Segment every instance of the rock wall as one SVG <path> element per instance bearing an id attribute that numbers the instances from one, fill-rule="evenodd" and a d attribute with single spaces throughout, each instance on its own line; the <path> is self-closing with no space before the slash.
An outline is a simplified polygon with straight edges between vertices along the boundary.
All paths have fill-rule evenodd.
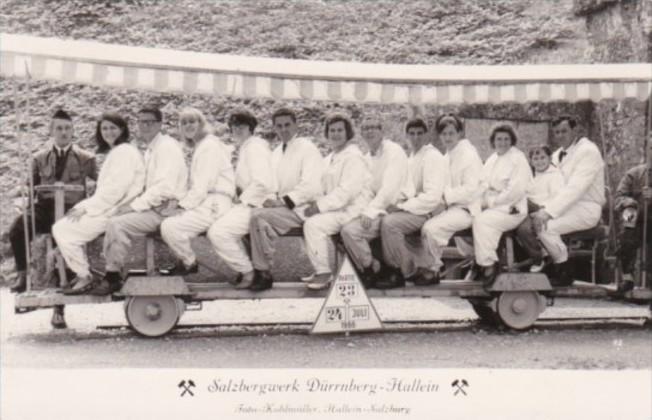
<path id="1" fill-rule="evenodd" d="M 591 55 L 595 62 L 652 62 L 652 0 L 574 0 L 573 11 L 576 16 L 584 16 L 586 20 L 587 35 L 592 48 Z"/>

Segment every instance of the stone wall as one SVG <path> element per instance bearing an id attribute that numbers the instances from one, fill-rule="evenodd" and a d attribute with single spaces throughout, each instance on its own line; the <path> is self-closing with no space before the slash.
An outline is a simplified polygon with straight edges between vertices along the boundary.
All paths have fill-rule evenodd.
<path id="1" fill-rule="evenodd" d="M 576 16 L 585 16 L 589 41 L 592 47 L 591 56 L 597 62 L 652 62 L 652 0 L 574 0 L 573 11 Z"/>

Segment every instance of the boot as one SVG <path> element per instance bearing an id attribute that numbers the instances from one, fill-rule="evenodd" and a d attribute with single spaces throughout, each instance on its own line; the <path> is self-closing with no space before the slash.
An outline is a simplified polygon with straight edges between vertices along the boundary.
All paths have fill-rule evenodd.
<path id="1" fill-rule="evenodd" d="M 99 283 L 99 284 L 90 291 L 89 294 L 97 296 L 104 296 L 112 294 L 120 290 L 121 289 L 123 280 L 121 275 L 119 272 L 107 271 L 103 279 Z"/>
<path id="2" fill-rule="evenodd" d="M 568 287 L 572 285 L 573 281 L 570 271 L 570 267 L 568 262 L 563 262 L 565 263 L 553 264 L 552 272 L 553 276 L 550 281 L 551 285 L 554 287 Z"/>
<path id="3" fill-rule="evenodd" d="M 400 269 L 393 268 L 388 270 L 387 275 L 380 278 L 375 282 L 375 287 L 379 289 L 388 289 L 405 287 L 406 282 L 400 270 Z"/>
<path id="4" fill-rule="evenodd" d="M 256 291 L 261 291 L 269 289 L 273 287 L 273 279 L 270 272 L 266 270 L 255 270 L 254 279 L 253 284 L 249 288 L 249 290 Z"/>
<path id="5" fill-rule="evenodd" d="M 56 329 L 66 329 L 67 326 L 64 315 L 64 305 L 58 305 L 53 308 L 53 312 L 51 320 L 51 326 Z"/>
<path id="6" fill-rule="evenodd" d="M 13 293 L 21 293 L 25 291 L 26 290 L 27 278 L 27 274 L 25 270 L 20 270 L 22 271 L 18 271 L 16 281 L 11 285 L 10 290 Z"/>

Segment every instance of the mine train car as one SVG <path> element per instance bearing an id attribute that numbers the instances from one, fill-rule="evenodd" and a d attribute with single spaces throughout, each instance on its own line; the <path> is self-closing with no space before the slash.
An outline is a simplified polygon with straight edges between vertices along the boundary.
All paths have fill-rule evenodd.
<path id="1" fill-rule="evenodd" d="M 607 113 L 617 110 L 626 101 L 637 102 L 634 113 L 646 120 L 645 127 L 631 141 L 639 157 L 650 135 L 650 90 L 652 86 L 649 63 L 591 65 L 457 66 L 350 63 L 225 56 L 179 51 L 3 34 L 3 43 L 0 53 L 2 76 L 19 81 L 27 78 L 162 92 L 212 95 L 218 98 L 228 96 L 286 101 L 300 100 L 402 106 L 404 114 L 426 106 L 469 106 L 470 112 L 460 114 L 465 118 L 484 105 L 497 105 L 517 111 L 525 104 L 571 104 L 581 101 Z M 367 291 L 369 298 L 460 296 L 469 302 L 482 321 L 503 324 L 518 331 L 532 326 L 542 311 L 559 297 L 618 298 L 648 303 L 652 295 L 647 280 L 641 275 L 634 290 L 619 294 L 617 287 L 621 281 L 614 250 L 616 223 L 612 213 L 601 225 L 587 231 L 575 233 L 567 237 L 575 272 L 572 287 L 553 288 L 547 274 L 526 272 L 511 233 L 504 236 L 500 244 L 501 272 L 490 287 L 464 278 L 471 259 L 452 246 L 446 249 L 447 272 L 444 280 L 437 286 L 420 287 L 409 285 L 405 288 Z M 237 290 L 218 277 L 211 283 L 194 284 L 180 277 L 158 276 L 154 261 L 154 238 L 147 238 L 145 275 L 131 275 L 119 292 L 107 297 L 85 296 L 66 296 L 53 289 L 27 291 L 14 297 L 16 312 L 80 303 L 98 303 L 124 300 L 127 321 L 134 330 L 146 336 L 161 336 L 175 327 L 185 309 L 206 301 L 222 299 L 323 298 L 328 291 L 309 291 L 299 282 L 277 282 L 272 289 L 261 292 Z M 599 127 L 588 135 L 603 147 L 602 154 L 607 160 L 605 118 L 595 113 L 588 117 Z M 51 270 L 55 270 L 51 252 L 46 252 Z M 338 261 L 346 261 L 346 255 L 340 248 Z M 621 131 L 631 128 L 629 123 L 616 127 Z M 616 178 L 623 174 L 608 171 L 606 175 Z M 509 118 L 510 112 L 502 112 L 498 118 Z M 62 186 L 56 186 L 59 195 L 64 194 Z M 60 277 L 65 278 L 63 267 L 59 267 Z M 531 114 L 521 111 L 519 119 Z M 605 209 L 614 208 L 609 201 Z M 296 236 L 303 232 L 289 232 Z"/>
<path id="2" fill-rule="evenodd" d="M 609 252 L 609 226 L 602 223 L 594 228 L 565 236 L 575 281 L 569 287 L 553 287 L 546 272 L 532 273 L 526 269 L 532 261 L 520 257 L 519 248 L 511 232 L 504 234 L 499 247 L 500 272 L 491 286 L 467 278 L 474 256 L 463 254 L 455 244 L 455 240 L 472 241 L 471 231 L 459 232 L 444 251 L 446 268 L 442 282 L 434 286 L 416 286 L 409 284 L 403 288 L 385 290 L 373 289 L 365 290 L 369 298 L 435 298 L 445 296 L 457 296 L 467 300 L 482 322 L 497 326 L 501 325 L 516 330 L 525 330 L 532 326 L 546 307 L 554 304 L 555 298 L 574 297 L 601 299 L 618 299 L 646 304 L 652 299 L 652 292 L 643 280 L 632 290 L 623 293 L 617 289 L 621 279 L 617 267 L 619 261 Z M 325 298 L 329 291 L 315 291 L 306 288 L 303 282 L 276 282 L 273 288 L 260 292 L 236 289 L 224 279 L 216 275 L 210 282 L 192 283 L 182 277 L 161 275 L 155 261 L 155 242 L 161 240 L 156 234 L 146 238 L 145 250 L 145 267 L 140 270 L 132 270 L 121 290 L 111 296 L 69 296 L 62 294 L 60 288 L 29 289 L 15 297 L 15 312 L 20 313 L 62 305 L 112 302 L 118 300 L 124 301 L 125 316 L 130 326 L 143 336 L 154 337 L 164 335 L 177 325 L 186 308 L 198 309 L 202 302 L 225 299 Z M 32 272 L 50 274 L 57 268 L 51 243 L 48 239 L 48 252 L 44 253 L 46 269 Z M 348 258 L 345 248 L 339 244 L 339 237 L 333 237 L 339 267 Z M 286 237 L 301 237 L 303 233 L 300 228 L 287 232 Z M 65 185 L 41 186 L 63 192 Z M 30 279 L 39 283 L 43 279 Z"/>

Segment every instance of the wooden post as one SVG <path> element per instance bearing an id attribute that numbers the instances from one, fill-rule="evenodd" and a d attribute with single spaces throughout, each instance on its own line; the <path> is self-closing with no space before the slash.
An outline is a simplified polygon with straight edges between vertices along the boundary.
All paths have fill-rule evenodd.
<path id="1" fill-rule="evenodd" d="M 55 221 L 57 221 L 65 216 L 65 194 L 64 185 L 62 181 L 58 181 L 54 183 L 55 187 L 54 195 L 55 207 Z M 57 252 L 56 259 L 56 263 L 57 269 L 59 276 L 60 282 L 60 286 L 63 287 L 67 286 L 68 282 L 65 269 L 65 265 L 62 256 Z"/>

